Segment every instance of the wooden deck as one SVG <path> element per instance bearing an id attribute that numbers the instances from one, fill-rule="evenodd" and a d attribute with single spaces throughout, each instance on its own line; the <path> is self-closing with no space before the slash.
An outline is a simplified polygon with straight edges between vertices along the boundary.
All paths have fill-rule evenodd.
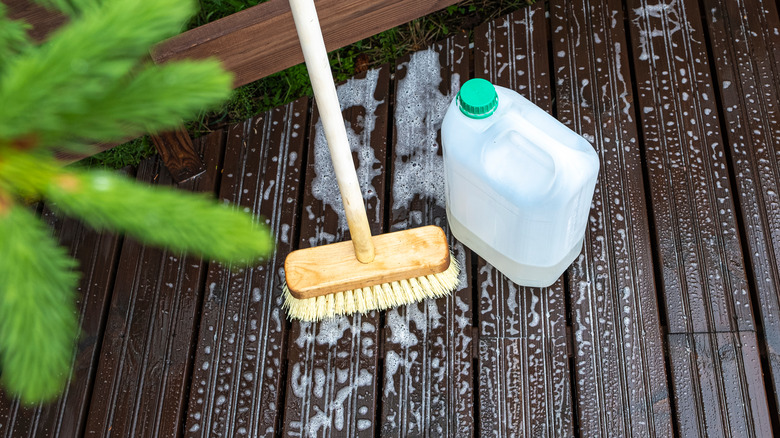
<path id="1" fill-rule="evenodd" d="M 446 228 L 439 129 L 447 104 L 468 77 L 482 77 L 517 90 L 592 142 L 602 162 L 583 253 L 557 283 L 546 289 L 519 288 L 453 238 L 451 244 L 464 269 L 459 289 L 449 298 L 315 324 L 286 321 L 280 302 L 283 259 L 290 250 L 342 240 L 347 234 L 315 104 L 303 99 L 195 141 L 209 172 L 178 188 L 209 193 L 265 218 L 277 237 L 277 251 L 267 265 L 236 272 L 213 263 L 142 246 L 128 238 L 97 233 L 44 211 L 58 237 L 81 262 L 83 273 L 80 306 L 83 335 L 74 356 L 74 371 L 68 391 L 54 404 L 29 408 L 0 396 L 0 437 L 143 436 L 697 436 L 774 436 L 780 429 L 780 157 L 780 20 L 775 0 L 549 0 L 478 28 L 471 42 L 465 33 L 349 81 L 338 88 L 375 233 L 436 223 Z M 134 171 L 137 179 L 155 184 L 174 184 L 158 158 L 151 158 Z"/>

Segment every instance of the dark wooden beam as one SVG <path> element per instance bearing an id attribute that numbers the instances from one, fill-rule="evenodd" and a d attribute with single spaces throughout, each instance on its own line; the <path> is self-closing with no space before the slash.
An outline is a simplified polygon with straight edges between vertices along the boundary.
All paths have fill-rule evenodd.
<path id="1" fill-rule="evenodd" d="M 221 60 L 226 68 L 235 74 L 234 87 L 246 84 L 303 62 L 303 57 L 287 0 L 272 0 L 186 32 L 160 44 L 153 50 L 152 57 L 158 63 L 179 59 L 216 57 Z M 316 5 L 327 49 L 334 50 L 457 3 L 457 0 L 420 1 L 416 0 L 317 0 Z"/>

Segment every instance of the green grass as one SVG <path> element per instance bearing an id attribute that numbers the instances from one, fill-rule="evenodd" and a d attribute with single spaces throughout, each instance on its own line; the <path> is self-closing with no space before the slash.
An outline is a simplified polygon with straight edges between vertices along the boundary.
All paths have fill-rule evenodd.
<path id="1" fill-rule="evenodd" d="M 75 165 L 96 168 L 120 169 L 129 166 L 136 166 L 144 159 L 157 153 L 155 148 L 148 135 L 133 140 L 79 161 Z"/>
<path id="2" fill-rule="evenodd" d="M 330 53 L 332 70 L 336 81 L 343 81 L 360 72 L 391 62 L 408 53 L 422 49 L 450 35 L 460 32 L 471 33 L 476 26 L 524 6 L 532 4 L 534 0 L 465 0 L 435 13 L 422 17 Z M 201 114 L 197 119 L 186 123 L 187 128 L 193 136 L 197 137 L 264 112 L 302 97 L 313 95 L 305 65 L 301 64 L 236 89 L 229 100 L 217 110 Z M 84 165 L 117 168 L 137 165 L 142 159 L 156 153 L 147 136 L 109 150 L 83 161 Z M 189 23 L 191 29 L 261 3 L 268 0 L 200 0 L 201 10 Z"/>
<path id="3" fill-rule="evenodd" d="M 191 20 L 188 27 L 192 28 L 200 26 L 248 8 L 255 6 L 269 0 L 199 0 L 200 10 Z"/>

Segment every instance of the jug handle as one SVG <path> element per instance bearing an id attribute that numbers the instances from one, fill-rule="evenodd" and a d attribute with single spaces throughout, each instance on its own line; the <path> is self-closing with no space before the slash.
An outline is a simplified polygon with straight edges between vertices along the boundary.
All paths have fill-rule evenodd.
<path id="1" fill-rule="evenodd" d="M 518 126 L 529 126 L 531 124 L 514 113 L 510 113 L 502 117 L 497 119 L 495 123 L 487 130 L 496 130 L 491 136 L 491 144 L 495 143 L 496 139 L 501 135 L 505 133 L 514 132 L 518 133 L 521 137 L 526 138 L 526 137 L 523 133 L 522 129 L 518 129 Z M 558 160 L 556 159 L 556 155 L 545 150 L 543 151 L 551 158 L 553 165 L 553 173 L 556 177 L 558 173 Z M 536 147 L 541 150 L 544 149 Z"/>

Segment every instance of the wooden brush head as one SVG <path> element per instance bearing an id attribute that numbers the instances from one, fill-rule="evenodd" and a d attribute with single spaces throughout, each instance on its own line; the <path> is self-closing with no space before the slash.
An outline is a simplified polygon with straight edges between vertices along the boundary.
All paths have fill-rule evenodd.
<path id="1" fill-rule="evenodd" d="M 376 255 L 373 261 L 366 264 L 359 262 L 356 258 L 352 242 L 348 241 L 294 251 L 288 255 L 285 261 L 285 272 L 287 287 L 291 295 L 297 299 L 306 299 L 335 293 L 436 274 L 443 272 L 450 266 L 450 253 L 446 236 L 441 228 L 431 225 L 418 228 L 379 235 L 372 237 Z"/>

